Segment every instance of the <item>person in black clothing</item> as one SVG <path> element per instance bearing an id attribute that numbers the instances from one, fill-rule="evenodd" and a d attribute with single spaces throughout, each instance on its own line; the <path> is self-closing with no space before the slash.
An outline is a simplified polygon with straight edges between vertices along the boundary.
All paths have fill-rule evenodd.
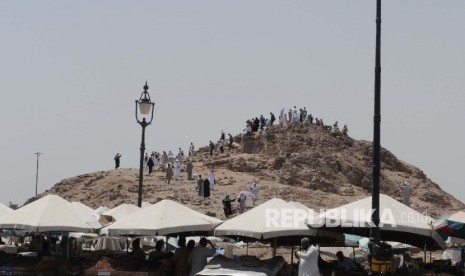
<path id="1" fill-rule="evenodd" d="M 257 132 L 259 128 L 260 124 L 259 119 L 256 117 L 253 122 L 252 128 L 252 132 Z"/>
<path id="2" fill-rule="evenodd" d="M 270 113 L 270 125 L 272 126 L 275 120 L 275 116 L 271 111 Z"/>
<path id="3" fill-rule="evenodd" d="M 210 140 L 209 144 L 210 154 L 211 155 L 213 155 L 213 150 L 214 152 L 215 147 L 214 143 Z"/>
<path id="4" fill-rule="evenodd" d="M 233 149 L 232 148 L 233 142 L 234 142 L 234 138 L 229 132 L 228 134 L 229 139 L 229 143 L 228 147 L 229 145 L 229 150 Z"/>
<path id="5" fill-rule="evenodd" d="M 119 153 L 118 152 L 114 158 L 115 162 L 115 169 L 118 169 L 120 166 L 120 159 L 122 155 Z"/>
<path id="6" fill-rule="evenodd" d="M 224 213 L 225 213 L 225 217 L 228 218 L 231 214 L 232 216 L 232 211 L 231 202 L 235 200 L 231 199 L 230 199 L 229 195 L 225 195 L 227 196 L 222 200 Z"/>
<path id="7" fill-rule="evenodd" d="M 153 158 L 155 158 L 155 157 L 153 154 L 148 158 L 147 165 L 149 169 L 149 176 L 152 173 L 154 165 L 155 165 L 154 162 Z"/>
<path id="8" fill-rule="evenodd" d="M 225 140 L 225 133 L 222 129 L 221 132 L 220 140 Z"/>
<path id="9" fill-rule="evenodd" d="M 210 194 L 210 182 L 208 178 L 205 178 L 203 184 L 203 193 L 204 199 L 205 199 L 209 198 Z"/>

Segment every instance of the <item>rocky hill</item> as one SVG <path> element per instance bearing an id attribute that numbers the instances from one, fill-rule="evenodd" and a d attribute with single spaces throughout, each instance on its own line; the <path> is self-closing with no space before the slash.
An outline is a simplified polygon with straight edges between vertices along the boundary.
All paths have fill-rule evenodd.
<path id="1" fill-rule="evenodd" d="M 226 194 L 236 196 L 242 190 L 247 190 L 252 180 L 257 180 L 259 189 L 258 204 L 274 197 L 297 201 L 317 210 L 339 206 L 371 195 L 372 143 L 367 141 L 357 141 L 346 135 L 332 136 L 328 128 L 314 125 L 306 126 L 298 126 L 286 127 L 276 126 L 264 133 L 260 132 L 236 135 L 232 151 L 227 149 L 221 154 L 217 148 L 212 157 L 206 147 L 200 148 L 192 158 L 195 173 L 206 176 L 211 169 L 215 169 L 217 184 L 209 200 L 201 200 L 197 197 L 195 189 L 196 183 L 192 180 L 187 180 L 187 176 L 183 171 L 181 180 L 174 181 L 169 185 L 164 182 L 164 173 L 161 168 L 149 176 L 144 171 L 143 201 L 153 203 L 166 198 L 172 199 L 205 213 L 224 219 L 221 201 Z M 80 201 L 91 207 L 107 206 L 111 208 L 122 203 L 137 203 L 138 168 L 94 172 L 63 180 L 38 197 L 51 193 L 57 194 L 70 201 Z M 427 177 L 421 170 L 398 159 L 386 149 L 381 150 L 381 192 L 401 200 L 400 182 L 407 182 L 414 187 L 410 207 L 434 217 L 452 212 L 465 207 L 463 203 L 444 191 Z"/>

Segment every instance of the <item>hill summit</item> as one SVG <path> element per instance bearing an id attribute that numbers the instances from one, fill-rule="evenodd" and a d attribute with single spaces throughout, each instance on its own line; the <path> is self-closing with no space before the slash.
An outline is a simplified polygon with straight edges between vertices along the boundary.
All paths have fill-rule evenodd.
<path id="1" fill-rule="evenodd" d="M 308 126 L 292 125 L 287 127 L 273 126 L 270 130 L 240 134 L 235 136 L 232 150 L 226 147 L 224 154 L 217 148 L 211 156 L 208 147 L 199 148 L 191 158 L 194 174 L 206 177 L 213 168 L 216 175 L 216 185 L 209 200 L 200 200 L 196 194 L 196 180 L 188 180 L 185 171 L 187 157 L 183 159 L 181 180 L 172 180 L 169 185 L 164 182 L 165 174 L 160 166 L 151 176 L 144 170 L 143 201 L 153 203 L 166 199 L 172 199 L 204 213 L 224 219 L 221 200 L 228 194 L 235 198 L 241 190 L 248 190 L 252 181 L 257 180 L 259 192 L 257 205 L 275 196 L 290 201 L 298 201 L 316 210 L 336 207 L 371 195 L 372 175 L 372 142 L 352 139 L 349 135 L 332 135 L 329 127 L 313 125 Z M 384 147 L 381 151 L 381 192 L 399 200 L 403 197 L 399 183 L 408 182 L 413 189 L 411 200 L 411 208 L 434 217 L 465 208 L 464 204 L 443 190 L 419 169 L 398 159 Z M 137 203 L 138 169 L 120 169 L 94 172 L 62 180 L 38 197 L 51 193 L 57 194 L 70 201 L 79 201 L 93 208 L 104 206 L 111 208 L 123 203 Z"/>

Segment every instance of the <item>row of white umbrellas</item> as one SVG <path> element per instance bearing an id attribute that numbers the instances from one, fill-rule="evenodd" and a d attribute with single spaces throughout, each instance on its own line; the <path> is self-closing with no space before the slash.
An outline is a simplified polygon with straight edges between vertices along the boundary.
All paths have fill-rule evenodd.
<path id="1" fill-rule="evenodd" d="M 326 224 L 316 226 L 311 222 L 300 217 L 296 220 L 287 222 L 281 217 L 277 220 L 276 215 L 284 215 L 284 212 L 296 212 L 300 214 L 310 214 L 311 210 L 297 202 L 288 202 L 275 198 L 268 201 L 244 213 L 224 222 L 218 219 L 203 214 L 171 200 L 163 200 L 153 205 L 141 209 L 131 204 L 123 204 L 111 210 L 101 211 L 102 214 L 112 216 L 117 221 L 100 230 L 100 234 L 115 235 L 133 235 L 148 236 L 167 235 L 185 232 L 210 232 L 214 229 L 216 236 L 237 236 L 261 240 L 271 240 L 276 238 L 308 236 L 327 236 L 329 232 L 337 236 L 343 233 L 350 233 L 364 236 L 368 236 L 370 225 L 370 216 L 362 216 L 356 214 L 371 212 L 371 196 L 318 214 L 313 220 L 326 222 L 341 219 L 338 215 L 344 213 L 344 224 L 330 227 Z M 25 229 L 29 231 L 62 231 L 87 232 L 95 230 L 98 220 L 95 211 L 81 203 L 70 203 L 56 195 L 48 195 L 38 200 L 0 217 L 0 228 Z M 444 242 L 432 227 L 433 219 L 406 206 L 386 195 L 380 194 L 381 234 L 381 239 L 407 243 L 420 247 L 426 246 L 432 248 L 436 247 L 444 248 Z M 274 223 L 270 223 L 270 212 L 274 212 Z"/>

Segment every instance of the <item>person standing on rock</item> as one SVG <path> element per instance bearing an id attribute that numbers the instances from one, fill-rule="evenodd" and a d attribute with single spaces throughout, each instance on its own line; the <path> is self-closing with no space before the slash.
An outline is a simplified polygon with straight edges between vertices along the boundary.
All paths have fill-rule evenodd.
<path id="1" fill-rule="evenodd" d="M 214 143 L 210 140 L 209 144 L 210 154 L 211 155 L 213 155 L 213 150 L 214 152 L 215 147 Z"/>
<path id="2" fill-rule="evenodd" d="M 204 199 L 208 199 L 210 196 L 210 182 L 208 178 L 205 178 L 203 184 L 203 193 Z"/>
<path id="3" fill-rule="evenodd" d="M 270 126 L 273 126 L 274 121 L 276 120 L 275 116 L 271 111 L 270 114 Z"/>
<path id="4" fill-rule="evenodd" d="M 175 173 L 174 171 L 175 180 L 180 180 L 180 162 L 177 158 L 174 163 L 174 165 Z"/>
<path id="5" fill-rule="evenodd" d="M 208 175 L 209 176 L 210 190 L 214 190 L 215 182 L 216 184 L 215 173 L 213 169 L 212 169 Z"/>
<path id="6" fill-rule="evenodd" d="M 192 141 L 189 148 L 189 156 L 193 156 L 194 154 L 194 145 Z"/>
<path id="7" fill-rule="evenodd" d="M 234 139 L 234 137 L 229 133 L 228 132 L 229 142 L 229 146 L 228 144 L 229 150 L 231 150 L 233 145 Z"/>
<path id="8" fill-rule="evenodd" d="M 250 191 L 253 196 L 252 195 L 252 200 L 254 207 L 256 204 L 257 197 L 258 195 L 258 190 L 257 183 L 254 179 L 250 188 Z"/>
<path id="9" fill-rule="evenodd" d="M 170 181 L 173 175 L 173 171 L 171 167 L 171 163 L 170 165 L 169 162 L 166 170 L 165 179 L 165 183 L 170 184 Z"/>
<path id="10" fill-rule="evenodd" d="M 204 187 L 203 182 L 204 182 L 200 174 L 198 177 L 197 183 L 198 195 L 201 198 L 199 199 L 203 199 L 204 195 Z"/>
<path id="11" fill-rule="evenodd" d="M 222 139 L 219 141 L 220 147 L 221 154 L 222 153 L 224 153 L 224 139 Z"/>
<path id="12" fill-rule="evenodd" d="M 149 176 L 152 173 L 154 165 L 155 165 L 154 159 L 154 155 L 153 154 L 148 158 L 147 165 L 148 169 L 149 167 Z"/>
<path id="13" fill-rule="evenodd" d="M 192 180 L 192 177 L 193 165 L 190 159 L 189 158 L 187 164 L 186 168 L 187 174 L 187 178 L 188 180 Z"/>
<path id="14" fill-rule="evenodd" d="M 224 130 L 221 130 L 220 140 L 224 140 L 225 138 L 225 134 Z"/>
<path id="15" fill-rule="evenodd" d="M 117 153 L 114 158 L 115 164 L 115 169 L 118 169 L 120 166 L 120 159 L 122 155 L 119 153 Z"/>

